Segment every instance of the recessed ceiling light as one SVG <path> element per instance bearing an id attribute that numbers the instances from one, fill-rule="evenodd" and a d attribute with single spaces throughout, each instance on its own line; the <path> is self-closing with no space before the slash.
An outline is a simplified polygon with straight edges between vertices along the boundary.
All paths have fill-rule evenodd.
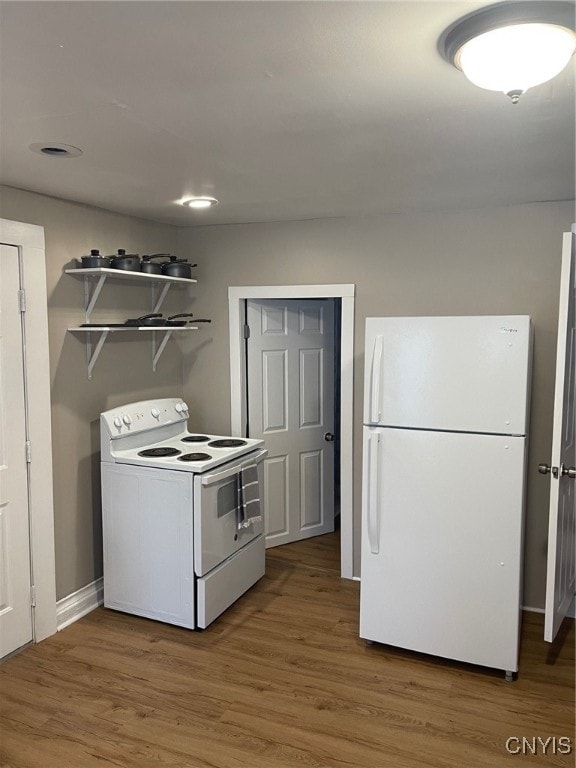
<path id="1" fill-rule="evenodd" d="M 206 209 L 214 206 L 218 204 L 218 200 L 215 198 L 202 196 L 204 197 L 195 197 L 187 199 L 182 202 L 182 205 L 195 209 Z"/>
<path id="2" fill-rule="evenodd" d="M 34 152 L 53 157 L 77 157 L 83 154 L 82 150 L 76 147 L 62 143 L 48 142 L 41 143 L 36 143 L 29 145 L 29 149 Z"/>

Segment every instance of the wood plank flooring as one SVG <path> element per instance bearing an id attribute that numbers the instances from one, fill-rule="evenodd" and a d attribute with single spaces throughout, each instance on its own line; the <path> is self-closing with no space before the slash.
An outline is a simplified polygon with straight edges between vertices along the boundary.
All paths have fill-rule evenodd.
<path id="1" fill-rule="evenodd" d="M 267 551 L 267 576 L 205 632 L 194 632 L 100 608 L 53 637 L 5 661 L 0 667 L 0 767 L 5 768 L 89 768 L 108 765 L 137 768 L 491 768 L 495 766 L 574 766 L 574 621 L 564 623 L 561 640 L 551 648 L 542 641 L 542 616 L 524 615 L 519 678 L 506 684 L 501 673 L 419 655 L 380 645 L 368 646 L 358 637 L 358 583 L 339 579 L 339 534 L 331 534 Z M 520 747 L 525 736 L 537 754 L 510 754 L 505 747 L 508 738 L 513 751 Z M 560 754 L 567 746 L 559 737 L 570 738 L 571 753 Z M 539 739 L 557 738 L 545 749 Z"/>

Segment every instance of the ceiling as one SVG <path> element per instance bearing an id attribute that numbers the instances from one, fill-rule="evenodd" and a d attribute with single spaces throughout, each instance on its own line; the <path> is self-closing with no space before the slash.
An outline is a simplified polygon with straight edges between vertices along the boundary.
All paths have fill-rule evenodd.
<path id="1" fill-rule="evenodd" d="M 268 1 L 56 2 L 1 2 L 1 121 L 0 165 L 1 183 L 178 226 L 336 217 L 464 208 L 574 199 L 575 61 L 555 80 L 527 92 L 515 106 L 505 95 L 476 88 L 438 54 L 436 42 L 447 25 L 485 3 L 426 0 L 330 2 Z M 84 154 L 75 158 L 55 158 L 32 152 L 29 145 L 63 143 L 80 148 Z M 210 211 L 191 211 L 176 202 L 194 195 L 214 195 L 221 203 Z"/>

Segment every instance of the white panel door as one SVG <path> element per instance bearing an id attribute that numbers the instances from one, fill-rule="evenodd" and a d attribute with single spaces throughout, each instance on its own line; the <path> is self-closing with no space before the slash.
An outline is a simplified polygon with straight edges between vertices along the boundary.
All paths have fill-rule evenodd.
<path id="1" fill-rule="evenodd" d="M 545 619 L 545 641 L 553 641 L 575 594 L 576 476 L 576 391 L 575 386 L 576 370 L 576 233 L 565 233 L 564 240 L 559 309 L 558 340 L 552 450 L 547 575 Z M 551 467 L 540 465 L 540 471 L 549 472 Z"/>
<path id="2" fill-rule="evenodd" d="M 366 342 L 364 424 L 502 434 L 526 435 L 530 372 L 531 334 L 530 318 L 526 316 L 473 316 L 457 317 L 368 318 L 366 322 Z"/>
<path id="3" fill-rule="evenodd" d="M 249 300 L 247 304 L 249 330 L 247 367 L 249 436 L 263 439 L 269 452 L 264 464 L 266 546 L 270 547 L 329 532 L 334 530 L 334 320 L 333 301 L 329 300 Z"/>
<path id="4" fill-rule="evenodd" d="M 26 429 L 22 329 L 19 299 L 20 277 L 18 248 L 1 244 L 0 249 L 0 658 L 33 640 L 30 586 L 30 565 L 28 483 L 26 452 Z"/>
<path id="5" fill-rule="evenodd" d="M 525 438 L 380 428 L 364 428 L 360 636 L 373 641 L 513 672 L 517 671 L 521 583 Z"/>

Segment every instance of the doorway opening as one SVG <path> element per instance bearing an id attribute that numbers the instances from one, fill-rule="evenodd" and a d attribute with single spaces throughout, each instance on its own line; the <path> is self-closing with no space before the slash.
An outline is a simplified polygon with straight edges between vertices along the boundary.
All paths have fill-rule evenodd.
<path id="1" fill-rule="evenodd" d="M 257 300 L 326 299 L 335 299 L 340 309 L 340 323 L 339 342 L 335 357 L 338 367 L 335 378 L 338 383 L 338 401 L 335 409 L 339 419 L 340 437 L 336 473 L 339 478 L 340 533 L 341 539 L 341 577 L 353 579 L 353 349 L 354 327 L 354 298 L 355 286 L 351 284 L 329 285 L 252 286 L 229 287 L 230 364 L 231 372 L 231 428 L 234 435 L 245 435 L 247 424 L 246 399 L 246 365 L 244 331 L 246 302 L 251 299 Z"/>

